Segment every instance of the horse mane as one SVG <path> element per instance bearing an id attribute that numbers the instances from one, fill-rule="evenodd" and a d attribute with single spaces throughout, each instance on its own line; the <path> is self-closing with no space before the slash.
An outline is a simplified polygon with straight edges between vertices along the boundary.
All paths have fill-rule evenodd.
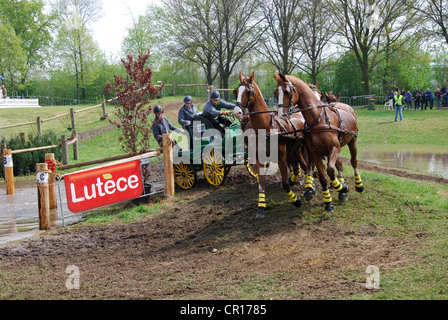
<path id="1" fill-rule="evenodd" d="M 314 99 L 320 103 L 320 100 L 318 100 L 314 93 L 314 92 L 310 87 L 310 85 L 303 80 L 297 77 L 290 75 L 285 75 L 286 78 L 290 80 L 293 85 L 297 87 L 300 86 L 302 90 L 301 91 L 302 95 L 306 94 L 307 101 L 310 98 Z"/>

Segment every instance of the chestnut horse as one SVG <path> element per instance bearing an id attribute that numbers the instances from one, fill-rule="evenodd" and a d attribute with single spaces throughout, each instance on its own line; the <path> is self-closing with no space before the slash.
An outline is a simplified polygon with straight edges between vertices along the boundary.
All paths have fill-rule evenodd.
<path id="1" fill-rule="evenodd" d="M 304 126 L 304 119 L 300 117 L 295 117 L 290 120 L 280 118 L 268 109 L 265 101 L 257 85 L 254 80 L 254 72 L 249 78 L 245 78 L 240 72 L 240 83 L 237 89 L 234 90 L 234 94 L 237 99 L 234 115 L 241 120 L 244 117 L 249 116 L 250 125 L 257 135 L 257 139 L 266 139 L 266 150 L 270 150 L 271 139 L 267 137 L 278 134 L 278 165 L 281 173 L 282 181 L 282 186 L 289 198 L 290 202 L 297 207 L 301 206 L 302 200 L 291 189 L 290 182 L 297 182 L 299 173 L 299 163 L 303 170 L 307 170 L 305 161 L 302 154 L 303 144 L 303 135 L 300 131 Z M 259 175 L 259 203 L 256 218 L 266 218 L 266 178 L 263 170 L 264 165 L 260 163 L 259 155 L 257 151 L 256 162 L 256 168 Z M 288 164 L 293 165 L 294 169 L 292 178 L 288 180 Z M 260 130 L 266 130 L 266 137 L 260 136 L 259 135 Z"/>
<path id="2" fill-rule="evenodd" d="M 356 141 L 358 133 L 358 127 L 356 116 L 349 111 L 351 107 L 347 105 L 342 108 L 334 108 L 318 99 L 314 93 L 305 82 L 296 77 L 279 74 L 274 76 L 277 83 L 276 97 L 279 97 L 279 104 L 297 106 L 304 117 L 308 127 L 304 128 L 305 140 L 305 144 L 313 162 L 317 167 L 324 196 L 325 210 L 332 213 L 334 209 L 332 202 L 332 198 L 327 183 L 323 158 L 328 156 L 327 173 L 335 190 L 341 193 L 348 193 L 348 188 L 345 183 L 341 183 L 335 176 L 335 165 L 339 157 L 341 147 L 348 145 L 351 156 L 351 164 L 354 170 L 355 176 L 355 187 L 358 192 L 363 192 L 364 188 L 362 182 L 361 177 L 357 169 L 357 150 Z"/>

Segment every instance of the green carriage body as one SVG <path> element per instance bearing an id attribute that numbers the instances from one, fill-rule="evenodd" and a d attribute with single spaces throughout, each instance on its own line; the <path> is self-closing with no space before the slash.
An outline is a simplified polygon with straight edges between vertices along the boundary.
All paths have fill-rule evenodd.
<path id="1" fill-rule="evenodd" d="M 179 151 L 178 156 L 189 159 L 189 163 L 182 162 L 174 165 L 174 173 L 176 185 L 183 189 L 189 189 L 193 187 L 197 179 L 196 173 L 203 170 L 206 178 L 209 183 L 216 186 L 222 185 L 232 166 L 245 164 L 252 176 L 257 176 L 247 163 L 247 153 L 244 144 L 244 134 L 239 123 L 232 124 L 226 131 L 224 136 L 218 135 L 209 135 L 203 134 L 214 128 L 209 120 L 201 115 L 197 115 L 194 119 L 193 126 L 190 127 L 189 133 L 193 140 L 193 149 Z M 233 148 L 229 151 L 228 147 Z"/>

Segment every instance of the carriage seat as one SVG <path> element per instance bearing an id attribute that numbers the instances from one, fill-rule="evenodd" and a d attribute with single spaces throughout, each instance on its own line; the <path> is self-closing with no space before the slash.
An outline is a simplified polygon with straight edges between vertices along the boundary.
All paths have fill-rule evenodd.
<path id="1" fill-rule="evenodd" d="M 207 130 L 209 129 L 213 129 L 217 130 L 212 124 L 209 120 L 209 119 L 205 117 L 200 113 L 194 117 L 193 122 L 200 122 L 200 126 L 199 124 L 193 125 L 193 137 L 198 138 L 202 138 L 202 134 Z"/>

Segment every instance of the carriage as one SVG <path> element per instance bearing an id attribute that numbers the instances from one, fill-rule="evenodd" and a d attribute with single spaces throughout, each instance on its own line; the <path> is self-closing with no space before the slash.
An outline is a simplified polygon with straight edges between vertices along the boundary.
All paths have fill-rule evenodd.
<path id="1" fill-rule="evenodd" d="M 188 190 L 194 186 L 197 180 L 197 172 L 203 171 L 205 177 L 209 184 L 215 186 L 219 186 L 223 184 L 232 166 L 244 164 L 251 176 L 257 177 L 257 174 L 253 167 L 249 164 L 247 154 L 247 147 L 244 142 L 243 132 L 239 122 L 233 123 L 226 131 L 223 137 L 207 134 L 214 127 L 209 120 L 200 114 L 193 119 L 193 125 L 188 127 L 188 131 L 193 140 L 193 146 L 187 150 L 177 150 L 179 159 L 188 159 L 188 161 L 182 161 L 174 165 L 174 176 L 175 184 L 182 189 Z M 199 154 L 201 159 L 195 159 Z M 229 151 L 228 147 L 233 148 Z"/>

